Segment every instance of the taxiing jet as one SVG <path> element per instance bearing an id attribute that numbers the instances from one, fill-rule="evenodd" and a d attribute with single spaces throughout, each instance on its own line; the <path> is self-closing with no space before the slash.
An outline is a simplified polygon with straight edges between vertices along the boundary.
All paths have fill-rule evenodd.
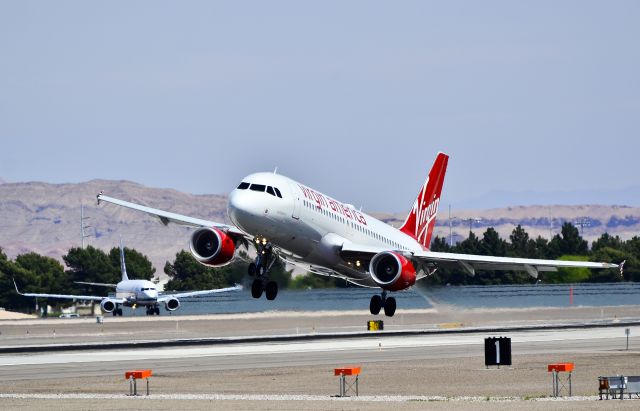
<path id="1" fill-rule="evenodd" d="M 249 275 L 256 277 L 252 284 L 252 297 L 259 298 L 265 293 L 268 300 L 276 299 L 278 284 L 269 280 L 269 270 L 277 257 L 316 274 L 339 277 L 359 286 L 377 288 L 382 291 L 371 298 L 369 311 L 376 316 L 382 308 L 386 316 L 394 316 L 397 301 L 388 293 L 408 289 L 418 280 L 433 274 L 440 267 L 456 267 L 474 276 L 476 270 L 513 270 L 524 271 L 536 278 L 541 271 L 555 271 L 560 267 L 615 268 L 617 264 L 573 261 L 547 260 L 433 252 L 429 248 L 449 156 L 439 152 L 434 164 L 418 194 L 402 227 L 397 229 L 331 197 L 282 175 L 264 172 L 248 175 L 229 195 L 227 212 L 232 225 L 176 214 L 98 194 L 98 204 L 103 201 L 145 212 L 157 217 L 166 225 L 171 222 L 198 228 L 191 235 L 190 250 L 198 261 L 209 266 L 221 266 L 229 263 L 234 257 L 237 249 L 250 243 L 256 248 L 257 257 L 248 267 Z"/>
<path id="2" fill-rule="evenodd" d="M 114 287 L 116 292 L 114 297 L 93 296 L 85 295 L 46 294 L 38 293 L 20 293 L 14 279 L 14 285 L 18 294 L 28 297 L 62 299 L 94 301 L 99 301 L 102 311 L 116 315 L 122 316 L 122 306 L 132 307 L 145 306 L 147 315 L 160 315 L 159 305 L 163 302 L 167 311 L 176 311 L 180 306 L 180 298 L 200 296 L 229 291 L 240 290 L 242 286 L 237 286 L 225 288 L 165 294 L 160 294 L 153 281 L 129 279 L 126 270 L 124 249 L 121 243 L 120 247 L 121 281 L 116 284 L 95 283 L 87 282 L 76 282 L 81 284 L 110 287 Z"/>

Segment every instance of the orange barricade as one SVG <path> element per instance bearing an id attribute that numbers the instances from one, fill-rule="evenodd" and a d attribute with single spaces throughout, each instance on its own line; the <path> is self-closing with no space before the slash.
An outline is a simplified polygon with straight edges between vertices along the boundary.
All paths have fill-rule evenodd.
<path id="1" fill-rule="evenodd" d="M 345 367 L 341 368 L 334 368 L 334 376 L 340 376 L 340 392 L 339 397 L 345 397 L 348 391 L 354 391 L 356 396 L 360 395 L 359 394 L 359 375 L 361 371 L 361 367 Z M 351 382 L 347 382 L 346 376 L 356 376 Z"/>
<path id="2" fill-rule="evenodd" d="M 334 374 L 335 376 L 344 375 L 359 375 L 361 370 L 361 367 L 348 367 L 346 368 L 335 368 L 334 370 Z"/>
<path id="3" fill-rule="evenodd" d="M 568 389 L 568 395 L 572 397 L 572 372 L 574 369 L 574 363 L 556 363 L 552 364 L 548 364 L 548 372 L 552 373 L 552 397 L 559 397 L 563 389 Z M 568 374 L 565 380 L 562 380 L 559 376 L 559 372 L 564 372 Z"/>
<path id="4" fill-rule="evenodd" d="M 553 364 L 549 364 L 548 367 L 548 372 L 554 372 L 552 371 L 561 372 L 572 372 L 574 368 L 574 363 L 557 363 Z"/>
<path id="5" fill-rule="evenodd" d="M 146 379 L 146 395 L 149 396 L 149 377 L 152 376 L 152 370 L 134 370 L 130 371 L 125 371 L 125 379 L 129 380 L 130 388 L 130 393 L 129 395 L 133 396 L 137 396 L 137 379 Z"/>

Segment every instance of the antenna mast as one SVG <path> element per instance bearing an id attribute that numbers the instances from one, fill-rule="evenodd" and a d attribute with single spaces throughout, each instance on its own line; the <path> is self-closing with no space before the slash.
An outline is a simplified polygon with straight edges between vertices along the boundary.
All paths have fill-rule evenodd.
<path id="1" fill-rule="evenodd" d="M 85 225 L 85 220 L 87 220 L 91 217 L 84 217 L 84 206 L 82 202 L 81 205 L 81 216 L 80 220 L 81 234 L 81 246 L 83 250 L 85 246 L 85 238 L 93 236 L 91 234 L 85 233 L 85 229 L 91 228 L 91 226 L 89 225 Z"/>

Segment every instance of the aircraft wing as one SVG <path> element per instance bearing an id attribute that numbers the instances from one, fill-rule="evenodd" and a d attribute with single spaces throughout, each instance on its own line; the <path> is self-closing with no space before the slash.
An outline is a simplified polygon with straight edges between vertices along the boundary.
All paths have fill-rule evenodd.
<path id="1" fill-rule="evenodd" d="M 90 285 L 94 286 L 109 287 L 116 288 L 117 286 L 117 284 L 99 283 L 88 282 L 76 281 L 75 284 Z"/>
<path id="2" fill-rule="evenodd" d="M 167 225 L 171 222 L 182 225 L 197 227 L 213 227 L 221 229 L 231 235 L 240 236 L 253 239 L 234 226 L 216 222 L 178 214 L 145 206 L 110 197 L 105 195 L 101 192 L 97 196 L 98 205 L 102 201 L 118 205 L 124 207 L 144 212 L 159 218 L 163 225 Z"/>
<path id="3" fill-rule="evenodd" d="M 171 298 L 181 298 L 202 296 L 207 295 L 224 292 L 241 290 L 243 287 L 239 285 L 235 285 L 237 286 L 218 289 L 202 290 L 197 291 L 183 292 L 168 294 L 164 294 L 158 297 L 158 302 L 163 302 Z"/>
<path id="4" fill-rule="evenodd" d="M 17 293 L 23 296 L 29 297 L 44 298 L 64 299 L 73 300 L 101 301 L 107 297 L 101 296 L 79 295 L 52 294 L 40 293 L 24 293 L 20 292 L 14 279 L 14 285 Z M 119 298 L 109 298 L 117 303 L 123 303 L 125 299 Z"/>
<path id="5" fill-rule="evenodd" d="M 618 264 L 599 262 L 550 260 L 489 256 L 425 251 L 417 252 L 398 251 L 410 259 L 414 259 L 430 267 L 461 268 L 471 275 L 475 275 L 475 270 L 500 270 L 525 271 L 533 277 L 537 278 L 539 272 L 555 271 L 559 268 L 592 268 L 596 269 L 619 268 Z M 341 253 L 344 257 L 359 258 L 363 260 L 369 259 L 379 252 L 386 251 L 393 251 L 382 247 L 362 246 L 355 244 L 343 244 Z"/>

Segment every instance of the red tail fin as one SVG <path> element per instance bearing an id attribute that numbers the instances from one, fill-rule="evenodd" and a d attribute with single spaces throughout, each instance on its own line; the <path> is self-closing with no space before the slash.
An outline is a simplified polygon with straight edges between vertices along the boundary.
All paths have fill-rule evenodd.
<path id="1" fill-rule="evenodd" d="M 424 248 L 428 249 L 430 244 L 432 234 L 435 223 L 442 188 L 449 156 L 441 152 L 437 156 L 432 168 L 414 203 L 413 207 L 400 230 L 405 233 L 415 238 Z"/>

